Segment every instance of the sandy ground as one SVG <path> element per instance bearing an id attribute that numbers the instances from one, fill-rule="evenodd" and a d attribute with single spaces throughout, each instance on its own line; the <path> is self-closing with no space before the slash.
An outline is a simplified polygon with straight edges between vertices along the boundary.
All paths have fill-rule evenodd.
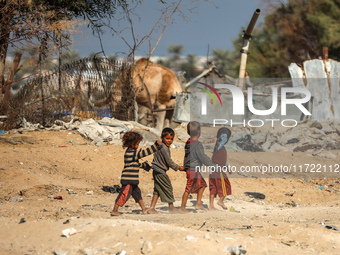
<path id="1" fill-rule="evenodd" d="M 249 178 L 255 176 L 248 173 L 247 178 L 235 172 L 230 179 L 233 192 L 225 201 L 228 208 L 233 207 L 240 212 L 224 211 L 216 205 L 218 211 L 195 211 L 195 194 L 188 202 L 189 214 L 169 214 L 167 204 L 159 202 L 157 208 L 161 214 L 153 215 L 142 215 L 139 207 L 132 199 L 120 210 L 124 214 L 119 217 L 111 217 L 110 212 L 117 195 L 102 191 L 103 186 L 119 185 L 123 161 L 124 148 L 111 145 L 98 147 L 91 144 L 74 131 L 42 131 L 0 135 L 0 146 L 1 159 L 0 168 L 0 254 L 91 254 L 136 254 L 228 254 L 227 248 L 234 245 L 240 246 L 250 254 L 340 254 L 340 231 L 325 228 L 325 224 L 340 227 L 339 201 L 340 195 L 340 173 L 333 174 L 331 178 L 313 178 L 313 174 L 298 175 L 291 173 L 280 175 L 264 175 L 260 178 Z M 228 153 L 229 163 L 239 167 L 243 165 L 266 164 L 281 165 L 313 163 L 329 166 L 339 163 L 340 151 L 332 151 L 337 159 L 329 159 L 312 156 L 306 153 L 264 153 L 232 152 Z M 176 201 L 175 206 L 179 208 L 186 181 L 185 173 L 170 170 L 169 175 L 173 184 Z M 153 188 L 152 174 L 141 170 L 140 177 L 140 185 L 146 206 L 150 205 Z M 170 149 L 175 162 L 182 164 L 184 149 Z M 265 194 L 266 198 L 261 200 L 248 197 L 243 192 L 259 192 Z M 77 232 L 68 238 L 62 235 L 62 231 L 73 227 Z M 204 206 L 208 206 L 208 189 L 203 196 Z M 53 199 L 56 196 L 62 196 L 62 200 Z M 147 160 L 152 161 L 152 156 L 148 156 Z"/>

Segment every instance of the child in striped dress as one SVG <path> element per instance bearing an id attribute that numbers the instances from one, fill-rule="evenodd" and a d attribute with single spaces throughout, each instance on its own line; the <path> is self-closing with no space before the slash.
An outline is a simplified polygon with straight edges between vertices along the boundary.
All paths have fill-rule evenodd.
<path id="1" fill-rule="evenodd" d="M 139 169 L 142 168 L 148 171 L 150 170 L 150 166 L 147 162 L 139 163 L 139 159 L 150 155 L 155 152 L 161 148 L 162 141 L 160 140 L 156 141 L 153 145 L 146 148 L 137 150 L 139 145 L 143 138 L 139 133 L 135 132 L 126 132 L 122 139 L 123 144 L 123 148 L 127 148 L 124 155 L 124 168 L 121 177 L 121 181 L 122 187 L 118 196 L 116 199 L 114 207 L 111 213 L 111 216 L 119 216 L 121 213 L 118 212 L 118 208 L 123 206 L 126 203 L 130 196 L 134 197 L 135 202 L 139 204 L 144 214 L 148 212 L 147 211 L 143 202 L 140 188 L 138 187 L 139 181 Z"/>

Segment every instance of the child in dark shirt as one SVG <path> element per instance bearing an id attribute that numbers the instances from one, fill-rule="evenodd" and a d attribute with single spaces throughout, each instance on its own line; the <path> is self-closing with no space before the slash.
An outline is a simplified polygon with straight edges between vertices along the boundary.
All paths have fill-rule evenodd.
<path id="1" fill-rule="evenodd" d="M 206 166 L 214 166 L 207 155 L 204 153 L 204 149 L 202 143 L 197 140 L 201 134 L 200 124 L 196 121 L 188 122 L 187 131 L 190 137 L 186 143 L 185 147 L 184 168 L 186 169 L 187 177 L 187 183 L 185 191 L 182 198 L 181 213 L 187 213 L 186 206 L 187 201 L 190 193 L 197 193 L 197 202 L 195 206 L 196 209 L 205 209 L 201 202 L 204 190 L 207 186 L 206 182 L 198 169 L 204 164 Z"/>

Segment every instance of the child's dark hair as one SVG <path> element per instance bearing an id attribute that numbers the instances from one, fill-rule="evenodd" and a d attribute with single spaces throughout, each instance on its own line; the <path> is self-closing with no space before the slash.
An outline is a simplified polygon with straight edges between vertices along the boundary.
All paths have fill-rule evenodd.
<path id="1" fill-rule="evenodd" d="M 200 123 L 199 123 L 195 121 L 192 121 L 188 123 L 187 128 L 187 132 L 190 136 L 194 136 L 198 135 L 199 131 L 201 130 Z"/>
<path id="2" fill-rule="evenodd" d="M 174 130 L 168 127 L 167 127 L 163 129 L 161 135 L 161 137 L 164 137 L 168 135 L 169 133 L 171 136 L 175 136 L 175 134 Z"/>
<path id="3" fill-rule="evenodd" d="M 126 132 L 122 138 L 123 148 L 128 147 L 126 148 L 130 148 L 134 145 L 143 140 L 143 136 L 136 132 Z"/>
<path id="4" fill-rule="evenodd" d="M 231 136 L 231 132 L 232 134 L 231 130 L 225 127 L 220 128 L 217 132 L 217 136 L 215 137 L 219 138 L 222 134 L 227 134 L 228 140 Z"/>

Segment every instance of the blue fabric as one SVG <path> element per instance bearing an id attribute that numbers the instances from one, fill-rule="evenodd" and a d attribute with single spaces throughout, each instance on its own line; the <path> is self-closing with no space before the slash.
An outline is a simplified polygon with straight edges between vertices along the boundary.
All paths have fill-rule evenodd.
<path id="1" fill-rule="evenodd" d="M 225 145 L 228 140 L 228 138 L 227 134 L 222 134 L 220 138 L 219 146 L 218 146 L 217 150 L 219 150 Z"/>

